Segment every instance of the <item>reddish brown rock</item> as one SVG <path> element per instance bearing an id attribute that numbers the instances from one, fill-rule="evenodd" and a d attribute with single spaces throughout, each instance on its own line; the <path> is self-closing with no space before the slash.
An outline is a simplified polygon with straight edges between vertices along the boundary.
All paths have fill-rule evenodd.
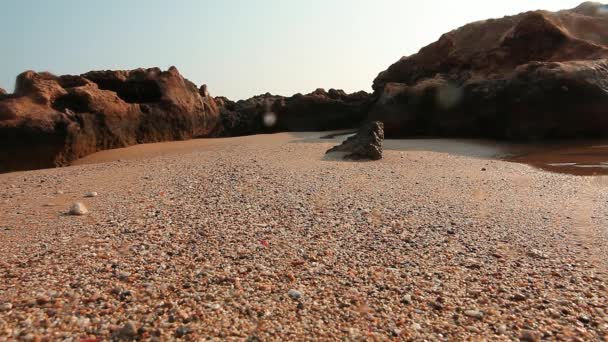
<path id="1" fill-rule="evenodd" d="M 7 95 L 7 93 L 5 89 L 1 88 L 0 89 L 0 96 L 5 95 Z"/>
<path id="2" fill-rule="evenodd" d="M 375 102 L 369 118 L 384 121 L 387 136 L 437 135 L 442 136 L 467 136 L 529 140 L 535 139 L 591 137 L 605 136 L 608 131 L 608 119 L 604 114 L 608 99 L 608 7 L 595 3 L 585 3 L 575 9 L 556 12 L 536 11 L 503 18 L 476 22 L 443 35 L 440 40 L 422 49 L 417 54 L 403 58 L 378 76 L 374 82 Z"/>
<path id="3" fill-rule="evenodd" d="M 126 71 L 98 71 L 76 76 L 56 76 L 46 73 L 26 72 L 18 76 L 14 95 L 3 98 L 0 102 L 0 172 L 66 165 L 73 160 L 99 150 L 123 147 L 138 143 L 185 139 L 212 135 L 218 130 L 219 112 L 211 96 L 203 99 L 195 85 L 181 76 L 173 66 L 166 72 L 157 68 Z"/>
<path id="4" fill-rule="evenodd" d="M 27 97 L 38 103 L 48 106 L 59 97 L 65 95 L 66 93 L 65 89 L 59 84 L 57 77 L 47 72 L 39 73 L 32 71 L 26 71 L 19 75 L 16 80 L 14 96 Z"/>

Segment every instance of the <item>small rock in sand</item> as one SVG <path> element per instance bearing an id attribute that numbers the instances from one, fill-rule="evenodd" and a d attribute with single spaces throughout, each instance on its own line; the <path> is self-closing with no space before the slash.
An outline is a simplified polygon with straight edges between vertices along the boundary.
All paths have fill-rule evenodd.
<path id="1" fill-rule="evenodd" d="M 532 249 L 526 254 L 530 257 L 540 259 L 547 259 L 548 257 L 541 251 L 536 249 Z"/>
<path id="2" fill-rule="evenodd" d="M 0 312 L 4 311 L 8 311 L 12 309 L 13 305 L 12 304 L 7 302 L 7 303 L 0 304 Z"/>
<path id="3" fill-rule="evenodd" d="M 83 196 L 89 198 L 97 197 L 98 195 L 98 193 L 96 192 L 88 192 Z"/>
<path id="4" fill-rule="evenodd" d="M 137 336 L 137 330 L 132 322 L 127 322 L 123 327 L 116 332 L 116 337 L 120 340 L 130 340 Z"/>
<path id="5" fill-rule="evenodd" d="M 482 319 L 483 317 L 483 312 L 476 310 L 467 310 L 463 312 L 465 316 L 477 319 Z"/>
<path id="6" fill-rule="evenodd" d="M 192 333 L 192 331 L 189 327 L 185 326 L 180 326 L 182 327 L 178 327 L 175 331 L 175 337 L 180 338 L 181 338 L 191 333 Z"/>
<path id="7" fill-rule="evenodd" d="M 294 289 L 290 289 L 288 292 L 288 296 L 294 300 L 300 300 L 302 296 L 302 294 L 301 292 Z"/>
<path id="8" fill-rule="evenodd" d="M 522 330 L 520 334 L 519 338 L 521 341 L 530 342 L 534 342 L 541 341 L 541 336 L 538 332 L 530 330 Z"/>
<path id="9" fill-rule="evenodd" d="M 68 213 L 69 215 L 80 216 L 88 214 L 89 212 L 85 205 L 84 204 L 80 202 L 77 202 L 73 204 Z"/>

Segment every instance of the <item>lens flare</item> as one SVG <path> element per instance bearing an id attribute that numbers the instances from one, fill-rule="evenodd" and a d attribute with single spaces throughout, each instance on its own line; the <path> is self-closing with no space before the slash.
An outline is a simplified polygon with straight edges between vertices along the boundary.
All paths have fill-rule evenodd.
<path id="1" fill-rule="evenodd" d="M 437 100 L 440 106 L 445 109 L 449 109 L 459 104 L 462 98 L 463 93 L 461 88 L 450 84 L 447 85 L 440 88 L 437 94 Z"/>
<path id="2" fill-rule="evenodd" d="M 277 117 L 275 113 L 271 112 L 266 112 L 263 116 L 263 122 L 266 127 L 272 127 L 276 124 L 277 120 Z"/>

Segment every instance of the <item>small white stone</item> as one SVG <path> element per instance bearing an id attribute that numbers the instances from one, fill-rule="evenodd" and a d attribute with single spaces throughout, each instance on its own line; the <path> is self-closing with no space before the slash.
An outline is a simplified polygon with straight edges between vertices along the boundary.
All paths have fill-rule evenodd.
<path id="1" fill-rule="evenodd" d="M 294 289 L 290 289 L 288 292 L 289 297 L 293 299 L 293 300 L 297 300 L 301 299 L 302 295 L 302 293 L 301 292 Z"/>
<path id="2" fill-rule="evenodd" d="M 85 197 L 90 198 L 99 196 L 98 195 L 98 193 L 96 192 L 89 192 L 85 194 Z"/>
<path id="3" fill-rule="evenodd" d="M 3 311 L 8 311 L 12 309 L 13 305 L 10 303 L 2 303 L 4 304 L 0 304 L 0 312 Z"/>
<path id="4" fill-rule="evenodd" d="M 84 204 L 80 202 L 77 202 L 73 204 L 68 213 L 69 215 L 80 216 L 88 214 L 89 211 L 88 210 L 84 205 Z"/>
<path id="5" fill-rule="evenodd" d="M 481 319 L 483 318 L 483 312 L 476 310 L 466 310 L 465 312 L 464 310 L 464 315 L 472 318 Z"/>

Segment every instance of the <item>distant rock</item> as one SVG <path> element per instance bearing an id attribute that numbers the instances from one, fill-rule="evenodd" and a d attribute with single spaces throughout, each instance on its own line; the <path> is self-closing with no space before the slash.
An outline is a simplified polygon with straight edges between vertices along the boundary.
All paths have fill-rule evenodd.
<path id="1" fill-rule="evenodd" d="M 436 42 L 423 48 L 416 54 L 403 58 L 378 75 L 374 82 L 374 104 L 368 119 L 384 121 L 387 137 L 403 137 L 424 135 L 441 136 L 459 136 L 527 140 L 558 138 L 601 137 L 608 135 L 608 116 L 604 114 L 608 104 L 608 16 L 604 5 L 588 2 L 574 9 L 556 12 L 534 11 L 506 17 L 475 22 L 445 34 Z"/>
<path id="2" fill-rule="evenodd" d="M 80 202 L 75 202 L 70 208 L 68 212 L 69 215 L 78 216 L 88 215 L 86 214 L 90 213 L 84 204 Z"/>
<path id="3" fill-rule="evenodd" d="M 340 145 L 334 147 L 328 150 L 326 153 L 337 152 L 346 152 L 350 153 L 345 156 L 346 159 L 365 159 L 378 160 L 382 159 L 382 144 L 384 137 L 383 122 L 373 121 L 363 125 L 355 135 L 348 138 Z"/>
<path id="4" fill-rule="evenodd" d="M 232 136 L 285 131 L 319 131 L 354 128 L 366 117 L 370 104 L 370 94 L 363 92 L 348 94 L 341 90 L 331 89 L 327 92 L 320 88 L 307 95 L 297 94 L 290 97 L 277 96 L 268 93 L 245 100 L 234 102 L 222 97 L 215 99 L 220 109 L 223 130 L 221 135 Z"/>
<path id="5" fill-rule="evenodd" d="M 212 96 L 201 97 L 199 90 L 194 84 L 183 78 L 174 66 L 167 71 L 156 68 L 122 71 L 94 71 L 78 76 L 56 76 L 49 73 L 24 72 L 18 76 L 14 94 L 0 97 L 0 172 L 50 167 L 66 165 L 76 159 L 100 150 L 123 147 L 140 143 L 177 140 L 216 135 L 220 125 L 219 111 Z"/>

